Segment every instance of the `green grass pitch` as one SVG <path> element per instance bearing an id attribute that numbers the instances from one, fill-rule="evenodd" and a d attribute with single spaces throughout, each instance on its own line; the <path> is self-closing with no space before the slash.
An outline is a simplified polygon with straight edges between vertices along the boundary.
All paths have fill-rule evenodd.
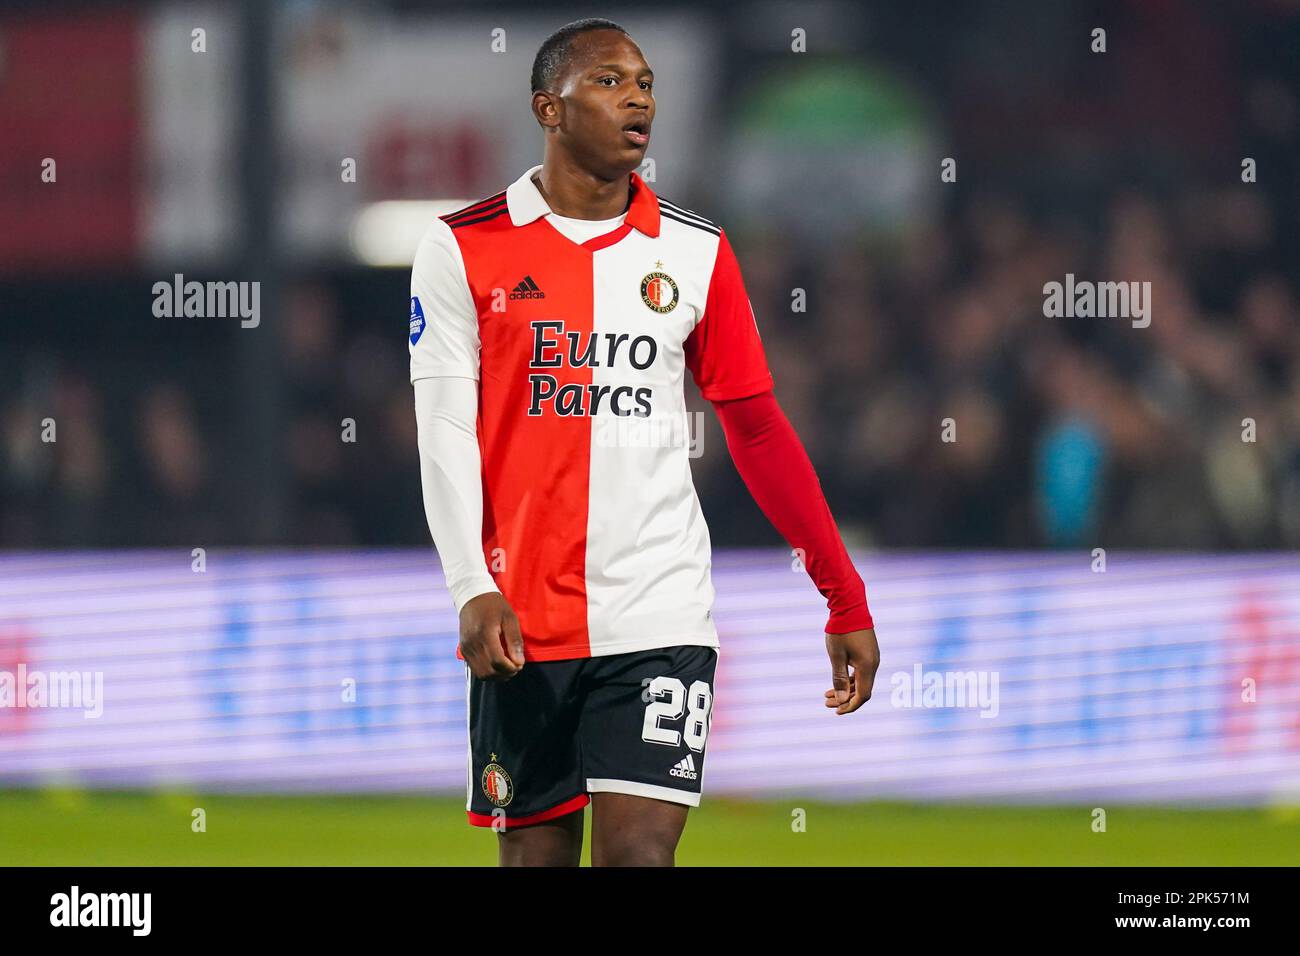
<path id="1" fill-rule="evenodd" d="M 1294 865 L 1300 862 L 1300 809 L 1292 807 L 1217 810 L 1108 806 L 1105 833 L 1092 831 L 1092 807 L 1027 807 L 948 805 L 814 803 L 796 800 L 742 801 L 706 797 L 702 807 L 692 811 L 678 854 L 679 865 Z M 0 865 L 494 865 L 495 836 L 465 823 L 462 801 L 448 797 L 355 796 L 306 797 L 117 793 L 62 790 L 0 792 Z M 206 812 L 206 833 L 190 829 L 194 807 Z M 795 807 L 805 810 L 803 833 L 792 827 Z"/>

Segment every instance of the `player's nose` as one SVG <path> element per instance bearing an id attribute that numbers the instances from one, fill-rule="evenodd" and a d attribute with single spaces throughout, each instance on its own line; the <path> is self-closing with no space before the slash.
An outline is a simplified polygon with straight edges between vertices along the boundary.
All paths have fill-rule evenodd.
<path id="1" fill-rule="evenodd" d="M 653 119 L 653 111 L 643 104 L 629 102 L 624 117 L 624 129 L 633 124 L 638 125 L 644 131 L 648 131 Z"/>

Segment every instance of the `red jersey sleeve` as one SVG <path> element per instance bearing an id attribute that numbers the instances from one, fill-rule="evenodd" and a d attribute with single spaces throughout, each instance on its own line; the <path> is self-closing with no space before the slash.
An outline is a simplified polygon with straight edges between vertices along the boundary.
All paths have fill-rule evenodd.
<path id="1" fill-rule="evenodd" d="M 685 342 L 686 362 L 704 398 L 711 402 L 739 399 L 773 389 L 773 380 L 767 364 L 753 310 L 746 292 L 739 265 L 725 232 L 721 230 L 704 313 Z"/>
<path id="2" fill-rule="evenodd" d="M 828 603 L 830 616 L 824 630 L 835 635 L 874 627 L 863 583 L 843 543 L 813 467 L 800 440 L 771 392 L 740 400 L 714 403 L 731 453 L 737 469 L 757 504 L 790 545 L 803 553 L 804 567 Z"/>

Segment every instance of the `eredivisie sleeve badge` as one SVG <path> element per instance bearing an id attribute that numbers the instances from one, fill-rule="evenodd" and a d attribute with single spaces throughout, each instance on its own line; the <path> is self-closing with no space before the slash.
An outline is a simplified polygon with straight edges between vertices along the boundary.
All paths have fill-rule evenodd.
<path id="1" fill-rule="evenodd" d="M 643 301 L 649 308 L 661 314 L 671 312 L 679 302 L 679 287 L 669 275 L 661 271 L 652 271 L 642 279 L 640 288 Z M 660 267 L 663 263 L 657 262 L 656 267 Z"/>

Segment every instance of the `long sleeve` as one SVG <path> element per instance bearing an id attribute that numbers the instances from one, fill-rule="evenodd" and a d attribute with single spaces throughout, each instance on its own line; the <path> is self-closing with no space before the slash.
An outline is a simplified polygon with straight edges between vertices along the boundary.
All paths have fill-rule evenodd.
<path id="1" fill-rule="evenodd" d="M 866 598 L 865 588 L 847 553 L 807 453 L 770 390 L 743 399 L 714 402 L 732 457 L 743 480 L 761 510 L 792 548 L 803 552 L 805 568 L 822 595 L 827 599 L 830 615 L 825 629 L 827 633 L 845 633 L 874 626 Z"/>
<path id="2" fill-rule="evenodd" d="M 463 257 L 451 229 L 441 220 L 434 221 L 419 244 L 412 269 L 409 336 L 410 378 L 413 383 L 423 497 L 426 517 L 457 613 L 474 596 L 499 590 L 487 567 L 482 544 L 483 499 L 481 454 L 477 439 L 478 383 L 480 372 L 480 347 L 477 310 L 468 282 Z"/>
<path id="3" fill-rule="evenodd" d="M 477 383 L 472 379 L 449 377 L 420 378 L 414 384 L 421 478 L 426 517 L 457 613 L 472 597 L 499 590 L 487 568 L 482 545 L 483 506 L 480 451 L 476 435 Z"/>

